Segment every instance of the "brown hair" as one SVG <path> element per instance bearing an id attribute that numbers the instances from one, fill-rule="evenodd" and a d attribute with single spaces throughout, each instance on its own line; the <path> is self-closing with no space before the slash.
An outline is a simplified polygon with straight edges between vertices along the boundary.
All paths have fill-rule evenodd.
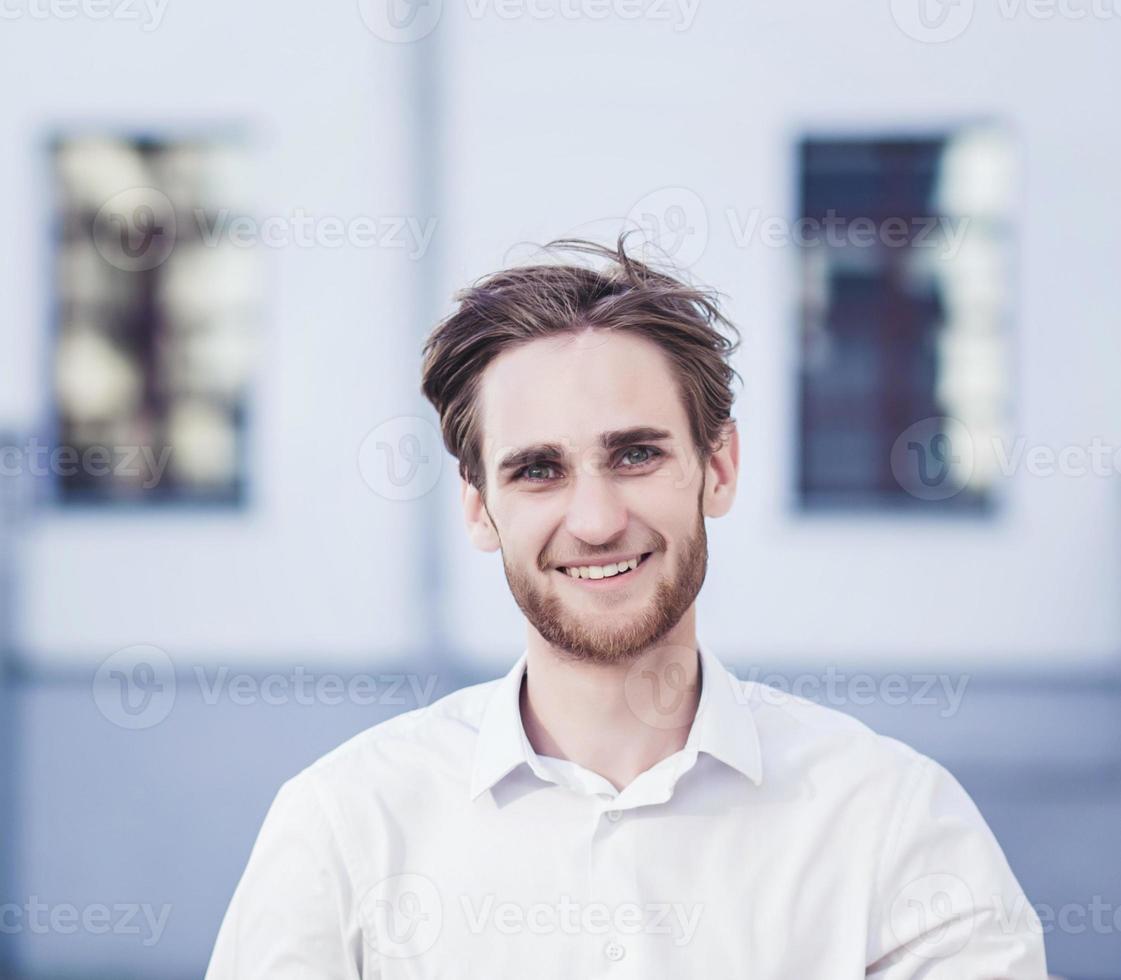
<path id="1" fill-rule="evenodd" d="M 613 248 L 580 239 L 559 239 L 544 247 L 606 259 L 606 267 L 599 270 L 573 264 L 520 266 L 493 273 L 454 295 L 459 307 L 435 327 L 423 346 L 422 392 L 438 411 L 445 445 L 459 461 L 459 474 L 485 495 L 485 471 L 477 410 L 478 387 L 485 367 L 503 351 L 529 341 L 590 328 L 628 331 L 656 342 L 669 358 L 690 422 L 693 444 L 702 463 L 721 445 L 734 398 L 731 389 L 732 377 L 740 377 L 728 361 L 741 342 L 738 329 L 719 311 L 717 294 L 687 284 L 627 255 L 624 232 Z M 725 327 L 733 337 L 725 337 L 716 326 Z"/>

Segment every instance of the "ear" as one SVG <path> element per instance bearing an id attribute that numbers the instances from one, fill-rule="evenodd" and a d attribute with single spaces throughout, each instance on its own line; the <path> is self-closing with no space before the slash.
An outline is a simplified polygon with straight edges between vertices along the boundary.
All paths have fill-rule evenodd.
<path id="1" fill-rule="evenodd" d="M 461 496 L 466 524 L 469 537 L 474 546 L 483 552 L 492 552 L 499 549 L 500 541 L 478 489 L 461 476 Z"/>
<path id="2" fill-rule="evenodd" d="M 734 501 L 737 484 L 739 461 L 739 443 L 738 430 L 734 420 L 729 420 L 725 425 L 723 442 L 710 458 L 705 469 L 705 483 L 703 493 L 703 514 L 708 517 L 722 517 L 729 511 Z"/>

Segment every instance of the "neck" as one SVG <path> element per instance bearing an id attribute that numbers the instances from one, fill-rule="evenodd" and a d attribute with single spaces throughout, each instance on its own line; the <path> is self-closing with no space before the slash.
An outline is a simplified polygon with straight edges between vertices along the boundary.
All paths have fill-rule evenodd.
<path id="1" fill-rule="evenodd" d="M 669 635 L 634 659 L 617 665 L 573 660 L 551 646 L 531 627 L 527 654 L 527 664 L 520 697 L 522 722 L 529 742 L 537 754 L 569 760 L 604 777 L 620 791 L 638 775 L 684 747 L 695 715 L 700 691 L 700 677 L 693 611 L 692 607 Z"/>

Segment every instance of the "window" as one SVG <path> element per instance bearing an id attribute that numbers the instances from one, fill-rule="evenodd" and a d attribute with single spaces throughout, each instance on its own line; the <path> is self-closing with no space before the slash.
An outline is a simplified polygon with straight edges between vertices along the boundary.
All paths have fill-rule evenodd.
<path id="1" fill-rule="evenodd" d="M 994 504 L 993 483 L 1007 414 L 1010 229 L 1010 197 L 1014 184 L 1009 139 L 994 127 L 972 127 L 956 133 L 919 138 L 805 138 L 800 145 L 800 217 L 797 236 L 801 273 L 799 502 L 807 509 L 928 509 L 983 512 Z"/>
<path id="2" fill-rule="evenodd" d="M 170 140 L 81 136 L 55 139 L 51 147 L 57 206 L 53 271 L 55 327 L 52 349 L 54 420 L 49 468 L 53 494 L 62 503 L 241 502 L 245 488 L 247 394 L 257 313 L 252 251 L 211 232 L 238 212 L 244 201 L 244 156 L 236 144 L 211 140 Z"/>

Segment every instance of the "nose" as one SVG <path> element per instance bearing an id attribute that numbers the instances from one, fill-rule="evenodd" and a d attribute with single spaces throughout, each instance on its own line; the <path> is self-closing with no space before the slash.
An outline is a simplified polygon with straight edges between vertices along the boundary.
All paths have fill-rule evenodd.
<path id="1" fill-rule="evenodd" d="M 625 529 L 627 522 L 627 509 L 621 492 L 609 475 L 605 476 L 597 472 L 579 473 L 575 476 L 565 520 L 565 528 L 569 533 L 591 545 L 601 545 L 618 537 Z"/>

